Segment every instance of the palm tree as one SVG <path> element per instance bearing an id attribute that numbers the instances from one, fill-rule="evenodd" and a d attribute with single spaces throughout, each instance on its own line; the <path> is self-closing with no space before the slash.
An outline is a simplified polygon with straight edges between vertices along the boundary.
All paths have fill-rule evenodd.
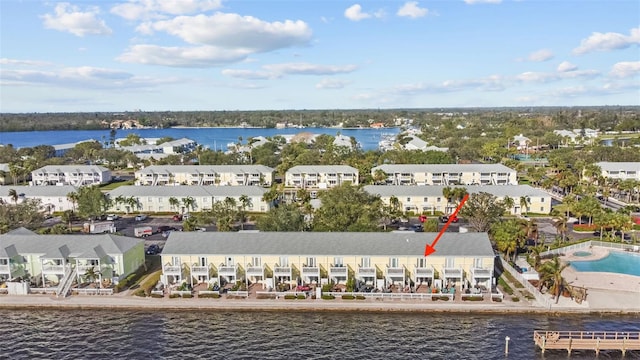
<path id="1" fill-rule="evenodd" d="M 125 198 L 126 210 L 127 214 L 128 214 L 130 210 L 138 210 L 140 202 L 139 204 L 138 198 L 132 196 Z"/>
<path id="2" fill-rule="evenodd" d="M 79 200 L 79 195 L 78 193 L 74 191 L 67 194 L 67 197 L 68 201 L 72 203 L 72 209 L 75 213 L 76 206 Z"/>
<path id="3" fill-rule="evenodd" d="M 553 218 L 554 222 L 554 227 L 556 228 L 557 232 L 561 237 L 563 242 L 566 241 L 566 236 L 568 229 L 568 219 L 564 216 L 560 214 Z"/>
<path id="4" fill-rule="evenodd" d="M 375 184 L 383 184 L 385 183 L 388 176 L 382 169 L 378 169 L 374 172 L 373 179 Z"/>
<path id="5" fill-rule="evenodd" d="M 511 214 L 512 212 L 512 210 L 515 204 L 515 200 L 512 198 L 508 196 L 505 196 L 502 201 L 507 211 L 507 213 Z"/>
<path id="6" fill-rule="evenodd" d="M 241 210 L 240 214 L 241 220 L 241 227 L 244 231 L 244 223 L 246 220 L 246 209 L 252 207 L 252 201 L 250 197 L 246 195 L 242 195 L 239 197 Z"/>
<path id="7" fill-rule="evenodd" d="M 526 211 L 524 212 L 528 213 L 529 211 L 529 207 L 531 203 L 530 197 L 525 195 L 523 196 L 521 196 L 520 199 L 519 204 L 520 202 L 521 209 L 526 209 Z M 522 213 L 522 210 L 521 211 Z"/>
<path id="8" fill-rule="evenodd" d="M 8 196 L 11 198 L 15 205 L 17 205 L 17 202 L 19 198 L 19 196 L 16 190 L 14 189 L 10 189 L 8 193 Z"/>
<path id="9" fill-rule="evenodd" d="M 544 284 L 550 285 L 549 289 L 551 293 L 555 296 L 557 305 L 560 296 L 565 285 L 565 281 L 562 275 L 562 271 L 567 268 L 571 264 L 567 263 L 563 263 L 557 255 L 552 260 L 548 261 L 541 265 L 540 270 L 541 280 L 541 284 L 546 283 Z"/>
<path id="10" fill-rule="evenodd" d="M 169 197 L 168 201 L 170 205 L 171 209 L 175 209 L 179 208 L 180 202 L 176 197 L 170 196 L 172 197 Z"/>
<path id="11" fill-rule="evenodd" d="M 193 211 L 195 207 L 195 203 L 196 203 L 194 198 L 190 196 L 183 198 L 182 199 L 182 203 L 187 210 L 191 209 L 191 211 Z"/>
<path id="12" fill-rule="evenodd" d="M 95 282 L 100 279 L 101 275 L 100 272 L 96 271 L 94 266 L 90 268 L 88 268 L 83 275 L 86 280 L 91 283 Z"/>
<path id="13" fill-rule="evenodd" d="M 448 186 L 447 186 L 442 189 L 442 192 L 443 196 L 446 200 L 446 205 L 445 212 L 448 212 L 449 210 L 449 204 L 454 194 L 454 192 L 452 188 Z"/>

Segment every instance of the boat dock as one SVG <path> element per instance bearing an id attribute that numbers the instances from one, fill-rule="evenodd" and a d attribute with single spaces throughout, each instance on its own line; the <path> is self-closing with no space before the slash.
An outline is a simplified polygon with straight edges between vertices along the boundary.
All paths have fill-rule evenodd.
<path id="1" fill-rule="evenodd" d="M 621 351 L 623 356 L 630 350 L 640 351 L 640 331 L 629 332 L 611 331 L 595 331 L 591 332 L 583 331 L 534 331 L 534 341 L 536 346 L 540 348 L 543 354 L 548 349 L 558 349 L 567 350 L 569 356 L 573 350 L 594 350 L 597 356 L 601 350 L 617 350 Z"/>

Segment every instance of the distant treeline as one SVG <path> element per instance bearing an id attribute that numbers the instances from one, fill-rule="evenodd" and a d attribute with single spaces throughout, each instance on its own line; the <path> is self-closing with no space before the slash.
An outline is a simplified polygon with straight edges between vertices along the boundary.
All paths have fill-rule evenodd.
<path id="1" fill-rule="evenodd" d="M 591 128 L 605 130 L 640 130 L 640 106 L 606 106 L 602 107 L 539 107 L 517 108 L 453 108 L 431 109 L 365 109 L 343 110 L 281 110 L 245 111 L 200 111 L 128 112 L 114 113 L 108 112 L 72 113 L 0 113 L 0 132 L 46 130 L 87 130 L 108 128 L 111 122 L 118 120 L 135 120 L 143 126 L 163 128 L 176 126 L 205 127 L 232 127 L 244 125 L 256 127 L 274 128 L 279 123 L 286 123 L 311 127 L 327 127 L 331 126 L 354 127 L 368 127 L 373 123 L 382 123 L 387 127 L 397 125 L 396 119 L 412 119 L 416 126 L 453 121 L 460 122 L 467 120 L 499 123 L 546 118 L 558 128 Z"/>

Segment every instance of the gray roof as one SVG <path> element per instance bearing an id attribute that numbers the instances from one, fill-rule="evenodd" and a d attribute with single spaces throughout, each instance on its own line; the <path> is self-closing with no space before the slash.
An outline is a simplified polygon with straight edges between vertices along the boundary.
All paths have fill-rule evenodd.
<path id="1" fill-rule="evenodd" d="M 274 169 L 263 165 L 153 165 L 139 170 L 135 173 L 257 173 L 255 172 L 267 173 L 274 172 Z"/>
<path id="2" fill-rule="evenodd" d="M 330 232 L 265 232 L 247 233 L 225 232 L 202 233 L 194 232 L 171 232 L 162 251 L 162 255 L 201 255 L 216 254 L 228 256 L 239 255 L 275 255 L 292 256 L 296 255 L 329 256 L 419 256 L 424 255 L 426 243 L 431 244 L 438 233 L 424 233 L 356 232 L 352 233 Z M 493 257 L 494 253 L 486 233 L 444 233 L 435 248 L 437 252 L 432 256 L 454 256 Z"/>
<path id="3" fill-rule="evenodd" d="M 640 162 L 599 162 L 594 164 L 598 166 L 603 170 L 608 171 L 633 171 L 640 172 Z"/>
<path id="4" fill-rule="evenodd" d="M 107 254 L 123 254 L 144 241 L 134 238 L 110 234 L 94 235 L 43 235 L 23 234 L 7 233 L 0 236 L 0 258 L 4 258 L 8 257 L 5 248 L 13 244 L 19 254 L 38 254 L 58 257 L 60 253 L 59 248 L 66 245 L 70 251 L 71 257 L 82 258 L 98 258 L 94 248 L 100 245 Z"/>
<path id="5" fill-rule="evenodd" d="M 232 197 L 244 195 L 251 196 L 263 196 L 269 189 L 258 186 L 192 186 L 183 185 L 179 186 L 121 186 L 110 191 L 108 193 L 112 199 L 118 196 L 137 196 L 141 197 L 148 196 L 166 196 L 185 197 L 189 196 L 196 197 L 224 197 L 228 196 Z"/>
<path id="6" fill-rule="evenodd" d="M 48 165 L 32 171 L 36 173 L 41 172 L 64 172 L 66 173 L 76 171 L 86 172 L 90 171 L 102 173 L 110 170 L 102 166 L 96 165 Z"/>
<path id="7" fill-rule="evenodd" d="M 402 197 L 403 196 L 442 196 L 445 185 L 406 186 L 398 185 L 368 185 L 363 187 L 366 192 L 375 195 L 380 195 L 381 197 L 390 196 Z M 449 188 L 464 187 L 469 194 L 484 192 L 500 197 L 508 196 L 512 198 L 520 198 L 521 196 L 538 197 L 549 197 L 550 195 L 544 191 L 532 187 L 528 185 L 476 185 L 456 186 L 450 185 Z"/>
<path id="8" fill-rule="evenodd" d="M 339 173 L 358 173 L 358 170 L 356 168 L 346 165 L 300 165 L 289 168 L 286 173 L 332 173 L 330 172 Z"/>
<path id="9" fill-rule="evenodd" d="M 0 186 L 0 196 L 7 196 L 10 189 L 14 189 L 19 194 L 23 194 L 27 197 L 66 197 L 70 192 L 75 192 L 79 189 L 71 185 L 57 186 L 10 186 Z"/>
<path id="10" fill-rule="evenodd" d="M 399 173 L 403 172 L 412 173 L 422 173 L 447 172 L 451 173 L 464 172 L 516 172 L 516 171 L 501 164 L 385 164 L 372 168 L 372 174 L 378 169 L 382 170 L 386 173 Z"/>
<path id="11" fill-rule="evenodd" d="M 7 163 L 0 163 L 0 171 L 9 172 L 10 170 L 9 164 Z"/>

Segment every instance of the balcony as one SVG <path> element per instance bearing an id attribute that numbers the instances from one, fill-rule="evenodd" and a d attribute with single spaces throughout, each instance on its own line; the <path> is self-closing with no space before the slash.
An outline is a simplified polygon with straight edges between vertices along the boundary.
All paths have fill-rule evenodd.
<path id="1" fill-rule="evenodd" d="M 345 266 L 330 266 L 329 271 L 329 277 L 341 277 L 346 278 L 348 274 L 348 268 Z"/>
<path id="2" fill-rule="evenodd" d="M 264 275 L 264 267 L 260 266 L 250 266 L 246 267 L 246 275 L 248 276 L 259 277 L 257 276 L 263 277 Z"/>
<path id="3" fill-rule="evenodd" d="M 414 270 L 416 279 L 417 278 L 433 278 L 434 276 L 434 269 L 430 268 L 416 267 Z"/>
<path id="4" fill-rule="evenodd" d="M 10 274 L 10 266 L 8 265 L 0 265 L 0 273 L 5 274 Z"/>
<path id="5" fill-rule="evenodd" d="M 218 275 L 221 276 L 236 276 L 236 267 L 235 265 L 229 266 L 224 265 L 219 267 L 218 268 Z"/>
<path id="6" fill-rule="evenodd" d="M 368 277 L 376 277 L 376 268 L 374 267 L 359 267 L 357 271 L 357 272 L 356 276 L 361 278 Z"/>
<path id="7" fill-rule="evenodd" d="M 472 268 L 471 271 L 472 278 L 476 280 L 487 279 L 491 279 L 492 277 L 492 271 L 488 269 L 478 268 Z"/>
<path id="8" fill-rule="evenodd" d="M 191 274 L 194 275 L 205 275 L 205 276 L 209 274 L 209 267 L 207 266 L 192 266 L 191 269 Z"/>
<path id="9" fill-rule="evenodd" d="M 179 266 L 174 266 L 170 265 L 168 266 L 164 266 L 163 270 L 163 274 L 166 275 L 181 275 L 181 267 Z"/>
<path id="10" fill-rule="evenodd" d="M 81 264 L 76 266 L 78 273 L 82 275 L 83 274 L 84 274 L 89 270 L 93 268 L 93 269 L 95 272 L 99 272 L 100 270 L 100 265 L 93 265 Z"/>
<path id="11" fill-rule="evenodd" d="M 292 268 L 290 267 L 284 267 L 276 266 L 278 267 L 274 267 L 273 274 L 276 277 L 291 277 L 292 275 Z"/>
<path id="12" fill-rule="evenodd" d="M 405 271 L 404 267 L 391 267 L 387 266 L 386 271 L 386 277 L 394 279 L 404 279 L 405 275 Z"/>
<path id="13" fill-rule="evenodd" d="M 445 279 L 458 279 L 462 280 L 463 278 L 463 273 L 462 269 L 458 268 L 443 268 L 442 273 L 442 278 Z"/>
<path id="14" fill-rule="evenodd" d="M 320 273 L 320 268 L 316 266 L 314 267 L 303 266 L 301 269 L 301 276 L 306 277 L 319 277 Z"/>

